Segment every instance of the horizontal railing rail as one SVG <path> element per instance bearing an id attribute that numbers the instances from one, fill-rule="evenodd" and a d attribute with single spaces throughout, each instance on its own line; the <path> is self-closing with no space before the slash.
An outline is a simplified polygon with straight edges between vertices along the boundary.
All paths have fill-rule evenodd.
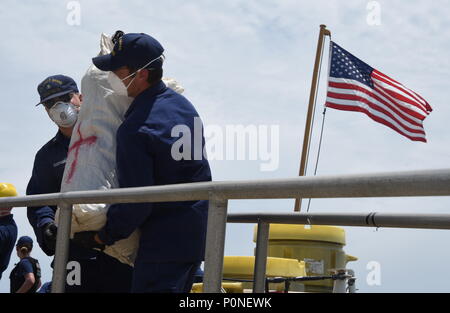
<path id="1" fill-rule="evenodd" d="M 211 194 L 217 194 L 226 199 L 293 199 L 297 197 L 308 198 L 356 198 L 379 197 L 411 197 L 434 196 L 450 196 L 450 168 L 449 169 L 435 170 L 358 175 L 303 177 L 280 179 L 192 183 L 158 186 L 90 191 L 79 191 L 9 198 L 0 198 L 0 206 L 28 206 L 68 204 L 121 203 L 156 202 L 190 201 L 195 200 L 208 200 Z"/>
<path id="2" fill-rule="evenodd" d="M 220 292 L 221 287 L 226 226 L 227 220 L 233 222 L 259 222 L 255 263 L 255 282 L 254 291 L 264 292 L 265 271 L 269 222 L 354 226 L 428 228 L 449 229 L 449 215 L 388 215 L 379 213 L 343 214 L 339 213 L 309 214 L 271 214 L 261 213 L 236 215 L 236 214 L 227 215 L 228 200 L 239 199 L 280 199 L 311 198 L 347 198 L 450 196 L 450 169 L 420 171 L 315 177 L 302 177 L 281 179 L 217 182 L 207 182 L 134 188 L 88 191 L 78 191 L 20 197 L 0 198 L 0 207 L 16 207 L 50 205 L 58 205 L 60 209 L 52 290 L 54 292 L 64 292 L 72 211 L 72 204 L 163 202 L 209 200 L 209 207 L 205 259 L 204 292 Z"/>
<path id="3" fill-rule="evenodd" d="M 366 213 L 334 213 L 328 212 L 303 214 L 305 213 L 274 213 L 260 212 L 258 213 L 253 212 L 249 213 L 229 213 L 227 219 L 227 223 L 253 223 L 264 222 L 272 224 L 293 224 L 316 225 L 326 225 L 343 226 L 364 227 L 387 228 L 436 229 L 446 230 L 450 229 L 450 214 L 417 214 L 376 212 Z"/>

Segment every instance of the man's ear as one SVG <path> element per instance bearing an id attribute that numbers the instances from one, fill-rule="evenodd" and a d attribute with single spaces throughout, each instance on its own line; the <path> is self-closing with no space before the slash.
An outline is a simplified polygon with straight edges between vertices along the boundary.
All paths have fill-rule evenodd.
<path id="1" fill-rule="evenodd" d="M 80 92 L 79 94 L 79 98 L 80 102 L 83 102 L 83 96 Z"/>
<path id="2" fill-rule="evenodd" d="M 137 74 L 141 80 L 146 81 L 148 81 L 149 74 L 149 70 L 147 69 L 143 69 L 141 70 L 137 73 Z"/>

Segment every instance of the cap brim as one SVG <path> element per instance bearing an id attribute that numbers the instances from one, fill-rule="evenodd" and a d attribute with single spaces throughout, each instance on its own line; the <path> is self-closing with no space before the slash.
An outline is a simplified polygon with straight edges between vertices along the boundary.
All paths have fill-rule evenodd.
<path id="1" fill-rule="evenodd" d="M 33 247 L 33 241 L 25 240 L 26 241 L 17 242 L 16 247 L 20 247 L 19 246 L 21 247 L 25 245 L 31 245 L 29 246 Z"/>
<path id="2" fill-rule="evenodd" d="M 116 67 L 114 67 L 113 64 L 112 59 L 112 55 L 110 54 L 106 54 L 108 55 L 104 55 L 92 58 L 93 64 L 99 69 L 103 71 L 112 71 L 118 68 Z"/>
<path id="3" fill-rule="evenodd" d="M 58 93 L 53 94 L 42 100 L 35 106 L 37 106 L 47 101 L 60 96 L 73 92 L 76 92 L 72 90 L 66 90 Z"/>

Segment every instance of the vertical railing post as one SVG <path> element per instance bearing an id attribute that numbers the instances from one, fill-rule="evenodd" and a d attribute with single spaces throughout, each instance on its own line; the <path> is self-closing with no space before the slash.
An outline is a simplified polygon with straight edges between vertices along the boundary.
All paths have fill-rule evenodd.
<path id="1" fill-rule="evenodd" d="M 255 257 L 254 276 L 253 293 L 264 293 L 265 289 L 266 274 L 267 252 L 269 233 L 269 224 L 260 220 L 258 222 L 257 235 Z"/>
<path id="2" fill-rule="evenodd" d="M 348 280 L 347 285 L 348 283 L 348 292 L 351 293 L 356 293 L 356 283 L 355 272 L 352 270 L 347 270 L 347 272 L 350 277 Z"/>
<path id="3" fill-rule="evenodd" d="M 69 242 L 71 229 L 72 213 L 72 204 L 60 204 L 59 207 L 59 221 L 57 235 L 55 254 L 54 267 L 52 285 L 52 293 L 64 293 L 65 289 L 66 277 L 66 270 L 69 253 Z"/>
<path id="4" fill-rule="evenodd" d="M 336 274 L 336 279 L 334 280 L 333 293 L 346 293 L 347 281 L 347 279 L 346 270 L 337 270 L 335 276 Z"/>
<path id="5" fill-rule="evenodd" d="M 226 229 L 227 215 L 227 208 L 228 200 L 218 195 L 210 193 L 209 202 L 207 231 L 205 255 L 203 290 L 204 293 L 217 293 L 221 292 L 223 269 L 224 252 Z"/>

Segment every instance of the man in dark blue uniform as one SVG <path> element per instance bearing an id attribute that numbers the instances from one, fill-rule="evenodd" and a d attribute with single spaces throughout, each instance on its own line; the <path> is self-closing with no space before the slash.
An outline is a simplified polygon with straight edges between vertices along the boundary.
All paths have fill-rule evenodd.
<path id="1" fill-rule="evenodd" d="M 47 78 L 38 86 L 38 92 L 41 100 L 39 104 L 43 104 L 49 116 L 57 125 L 59 130 L 56 135 L 38 151 L 35 158 L 32 176 L 27 187 L 27 195 L 31 195 L 51 193 L 59 193 L 60 189 L 71 136 L 78 112 L 82 102 L 82 96 L 79 92 L 76 83 L 72 78 L 62 75 L 55 75 Z M 69 262 L 74 261 L 80 265 L 81 284 L 66 285 L 66 292 L 129 292 L 131 286 L 132 268 L 103 253 L 76 245 L 71 240 L 69 248 Z M 50 256 L 54 255 L 57 228 L 55 224 L 55 218 L 56 206 L 43 206 L 41 207 L 29 207 L 27 211 L 28 219 L 34 230 L 38 242 L 43 251 Z"/>
<path id="2" fill-rule="evenodd" d="M 2 274 L 7 268 L 9 264 L 11 255 L 14 248 L 15 243 L 17 239 L 17 226 L 15 222 L 11 213 L 11 208 L 0 208 L 0 279 L 2 278 Z"/>
<path id="3" fill-rule="evenodd" d="M 208 161 L 203 157 L 204 139 L 200 118 L 193 105 L 183 96 L 166 87 L 162 80 L 163 48 L 158 41 L 146 34 L 126 34 L 117 41 L 111 54 L 94 58 L 93 62 L 100 70 L 109 71 L 109 82 L 116 93 L 134 98 L 117 133 L 117 150 L 116 155 L 119 184 L 121 188 L 210 181 L 211 175 Z M 134 270 L 132 292 L 189 292 L 199 265 L 204 258 L 208 204 L 208 201 L 186 201 L 181 202 L 125 204 L 114 204 L 109 208 L 106 225 L 101 231 L 78 233 L 74 239 L 88 247 L 100 247 L 104 244 L 109 245 L 128 236 L 138 228 L 142 231 Z M 174 129 L 184 129 L 187 142 L 197 143 L 196 149 L 187 144 L 180 149 L 174 149 L 181 139 L 173 136 Z M 180 151 L 184 158 L 180 158 Z"/>

